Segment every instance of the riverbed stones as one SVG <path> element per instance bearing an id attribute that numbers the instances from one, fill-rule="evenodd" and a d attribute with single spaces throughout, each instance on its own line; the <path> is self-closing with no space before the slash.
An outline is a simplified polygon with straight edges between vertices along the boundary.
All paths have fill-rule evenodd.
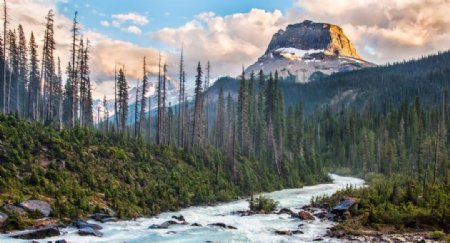
<path id="1" fill-rule="evenodd" d="M 96 224 L 91 224 L 84 220 L 79 219 L 72 222 L 72 226 L 73 226 L 79 229 L 84 228 L 92 228 L 96 230 L 100 230 L 103 229 L 100 225 Z"/>
<path id="2" fill-rule="evenodd" d="M 52 210 L 51 209 L 51 205 L 46 202 L 39 200 L 29 200 L 22 202 L 18 205 L 30 213 L 38 212 L 44 217 L 48 217 L 50 214 Z"/>
<path id="3" fill-rule="evenodd" d="M 109 222 L 117 222 L 118 220 L 118 218 L 110 215 L 108 214 L 100 213 L 96 213 L 91 215 L 88 217 L 96 221 L 104 223 Z"/>
<path id="4" fill-rule="evenodd" d="M 301 211 L 298 213 L 298 217 L 302 220 L 315 220 L 314 216 L 310 213 L 306 211 Z"/>
<path id="5" fill-rule="evenodd" d="M 298 234 L 304 234 L 304 232 L 300 230 L 277 230 L 276 229 L 275 234 L 280 235 L 289 235 L 287 236 Z"/>
<path id="6" fill-rule="evenodd" d="M 173 220 L 169 220 L 167 221 L 166 221 L 160 224 L 154 224 L 149 227 L 149 229 L 166 229 L 170 227 L 168 226 L 175 225 L 179 224 L 179 223 Z"/>
<path id="7" fill-rule="evenodd" d="M 223 228 L 232 229 L 237 229 L 236 227 L 229 225 L 224 224 L 226 223 L 222 223 L 218 222 L 220 223 L 213 223 L 208 225 L 210 226 L 214 226 Z"/>
<path id="8" fill-rule="evenodd" d="M 50 237 L 58 236 L 61 234 L 59 228 L 56 226 L 47 226 L 47 227 L 19 232 L 9 235 L 10 237 L 18 239 L 30 240 L 35 239 L 42 239 Z"/>
<path id="9" fill-rule="evenodd" d="M 293 215 L 295 214 L 291 209 L 285 208 L 281 208 L 277 214 L 284 214 Z"/>
<path id="10" fill-rule="evenodd" d="M 176 216 L 174 215 L 173 214 L 172 218 L 177 220 L 180 221 L 185 222 L 186 221 L 183 215 Z"/>

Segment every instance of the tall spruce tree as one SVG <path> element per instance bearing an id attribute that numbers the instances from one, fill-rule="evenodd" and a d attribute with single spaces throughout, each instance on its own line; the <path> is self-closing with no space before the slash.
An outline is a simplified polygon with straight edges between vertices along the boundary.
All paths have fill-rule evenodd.
<path id="1" fill-rule="evenodd" d="M 197 68 L 197 72 L 195 82 L 195 100 L 194 113 L 193 126 L 192 145 L 194 149 L 198 149 L 201 143 L 202 139 L 202 129 L 201 131 L 202 125 L 202 106 L 203 102 L 202 91 L 202 74 L 203 74 L 200 62 L 198 62 Z"/>
<path id="2" fill-rule="evenodd" d="M 146 96 L 149 86 L 148 74 L 147 70 L 146 57 L 144 57 L 143 60 L 143 75 L 141 88 L 140 107 L 139 121 L 138 132 L 140 132 L 140 130 L 143 126 L 144 125 L 145 117 L 146 103 L 147 105 L 146 98 L 147 100 Z M 149 113 L 150 111 L 150 106 L 149 108 Z"/>
<path id="3" fill-rule="evenodd" d="M 119 69 L 117 85 L 118 87 L 118 113 L 121 132 L 124 133 L 126 128 L 126 124 L 128 116 L 128 85 L 126 79 L 125 74 L 123 69 Z"/>
<path id="4" fill-rule="evenodd" d="M 29 117 L 35 120 L 39 117 L 37 117 L 38 110 L 40 87 L 39 63 L 37 50 L 38 46 L 37 46 L 33 32 L 31 34 L 29 44 L 29 55 L 30 59 L 29 64 L 29 79 L 28 84 L 29 82 L 28 93 L 28 109 Z"/>
<path id="5" fill-rule="evenodd" d="M 20 106 L 21 116 L 26 117 L 28 109 L 27 104 L 28 106 L 28 100 L 27 89 L 29 85 L 28 82 L 28 58 L 26 38 L 23 29 L 22 25 L 19 25 L 18 30 L 19 37 L 18 44 L 19 66 L 19 73 L 18 78 L 20 86 L 19 88 Z"/>

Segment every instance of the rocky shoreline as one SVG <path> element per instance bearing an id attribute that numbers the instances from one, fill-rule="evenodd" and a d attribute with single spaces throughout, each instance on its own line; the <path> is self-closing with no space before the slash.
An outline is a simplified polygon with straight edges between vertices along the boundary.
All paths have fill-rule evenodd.
<path id="1" fill-rule="evenodd" d="M 14 213 L 20 213 L 24 215 L 41 213 L 42 218 L 35 219 L 33 227 L 23 231 L 16 231 L 8 234 L 9 237 L 18 239 L 31 240 L 36 243 L 40 239 L 44 239 L 50 237 L 60 236 L 64 238 L 64 228 L 71 227 L 77 229 L 77 234 L 81 236 L 86 236 L 103 237 L 102 226 L 82 219 L 77 219 L 66 225 L 60 224 L 58 220 L 47 217 L 51 214 L 51 208 L 44 201 L 32 200 L 21 203 L 17 206 L 11 205 L 3 205 L 3 211 L 10 210 L 14 210 Z M 298 234 L 304 234 L 303 230 L 303 226 L 316 220 L 338 222 L 336 221 L 358 204 L 358 200 L 351 198 L 343 198 L 338 205 L 332 208 L 326 203 L 316 206 L 307 205 L 297 209 L 282 208 L 274 212 L 256 211 L 247 210 L 231 212 L 230 214 L 237 215 L 244 217 L 256 214 L 286 214 L 293 218 L 299 219 L 302 223 L 296 228 L 280 230 L 274 230 L 272 233 L 276 235 L 291 236 Z M 334 227 L 328 228 L 327 233 L 314 239 L 313 241 L 320 242 L 327 238 L 335 238 L 340 239 L 344 242 L 410 242 L 425 243 L 444 242 L 444 241 L 429 239 L 430 232 L 413 232 L 396 234 L 390 233 L 385 233 L 370 229 L 347 230 L 336 224 Z M 212 223 L 204 226 L 197 222 L 190 223 L 185 219 L 183 215 L 173 215 L 171 220 L 166 221 L 159 224 L 154 224 L 147 228 L 150 230 L 161 229 L 167 229 L 175 225 L 187 225 L 193 227 L 218 227 L 227 230 L 233 230 L 238 229 L 234 226 L 225 224 L 221 222 Z M 119 221 L 114 211 L 108 208 L 104 208 L 101 213 L 96 213 L 88 216 L 88 219 L 101 223 L 114 222 Z M 7 214 L 1 213 L 2 223 L 9 218 Z M 67 243 L 66 239 L 55 240 L 55 243 Z M 170 231 L 170 233 L 176 234 L 176 231 Z"/>

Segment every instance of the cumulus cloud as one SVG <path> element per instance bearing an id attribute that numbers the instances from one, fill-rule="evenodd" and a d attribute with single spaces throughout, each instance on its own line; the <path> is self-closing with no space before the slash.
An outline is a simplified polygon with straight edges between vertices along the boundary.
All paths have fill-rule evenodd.
<path id="1" fill-rule="evenodd" d="M 44 38 L 45 30 L 46 16 L 51 9 L 55 9 L 56 0 L 41 0 L 37 1 L 19 0 L 14 0 L 10 1 L 6 1 L 7 5 L 10 24 L 8 26 L 9 29 L 17 29 L 18 25 L 22 24 L 28 42 L 30 35 L 32 31 L 39 47 L 39 55 L 41 54 L 42 42 Z M 67 53 L 69 53 L 70 47 L 70 39 L 71 34 L 70 32 L 71 20 L 56 11 L 53 11 L 54 15 L 54 28 L 56 45 L 55 58 L 60 57 L 63 68 L 69 59 Z"/>
<path id="2" fill-rule="evenodd" d="M 149 22 L 146 16 L 141 15 L 136 13 L 130 12 L 131 13 L 124 14 L 120 14 L 112 15 L 112 17 L 118 21 L 123 23 L 126 22 L 130 22 L 134 24 L 143 26 L 144 25 L 148 24 Z"/>
<path id="3" fill-rule="evenodd" d="M 131 84 L 138 79 L 142 77 L 142 58 L 147 55 L 148 68 L 152 74 L 157 73 L 158 51 L 153 48 L 144 48 L 128 42 L 118 41 L 112 40 L 106 36 L 98 32 L 87 29 L 80 25 L 83 37 L 89 39 L 91 44 L 91 59 L 90 63 L 91 67 L 91 78 L 94 82 L 93 92 L 94 98 L 102 98 L 104 94 L 111 98 L 113 84 L 114 70 L 115 64 L 119 68 L 125 66 L 127 77 Z M 42 48 L 42 42 L 45 31 L 45 17 L 50 9 L 56 9 L 56 0 L 41 0 L 37 1 L 21 0 L 7 1 L 8 6 L 10 22 L 9 28 L 17 28 L 16 24 L 22 24 L 26 33 L 28 39 L 31 31 L 34 32 L 39 49 Z M 71 32 L 72 20 L 55 11 L 55 29 L 56 51 L 55 56 L 60 57 L 63 71 L 70 59 L 71 41 Z M 167 55 L 163 54 L 162 57 L 164 62 L 170 63 Z"/>
<path id="4" fill-rule="evenodd" d="M 130 26 L 126 28 L 123 28 L 122 31 L 123 31 L 134 34 L 139 35 L 142 33 L 141 29 L 139 27 L 135 26 Z"/>
<path id="5" fill-rule="evenodd" d="M 91 62 L 92 68 L 95 72 L 93 75 L 94 80 L 103 81 L 100 79 L 107 79 L 113 76 L 115 68 L 125 67 L 127 77 L 132 80 L 134 80 L 142 78 L 142 64 L 144 56 L 147 58 L 147 69 L 152 75 L 156 75 L 158 71 L 158 62 L 159 50 L 152 48 L 140 47 L 132 43 L 128 42 L 113 40 L 105 38 L 94 45 L 91 50 L 92 54 Z M 175 63 L 172 63 L 171 58 L 168 54 L 161 53 L 162 63 L 166 63 L 170 66 L 175 66 Z"/>
<path id="6" fill-rule="evenodd" d="M 235 75 L 239 73 L 243 65 L 250 65 L 263 53 L 274 33 L 285 26 L 286 23 L 280 10 L 276 10 L 272 12 L 258 9 L 253 9 L 247 13 L 239 13 L 226 16 L 218 16 L 211 12 L 207 12 L 199 14 L 192 20 L 177 28 L 165 28 L 160 30 L 153 34 L 153 38 L 175 48 L 179 48 L 183 41 L 188 66 L 188 70 L 195 70 L 196 63 L 200 60 L 203 64 L 210 59 L 212 66 L 212 76 L 228 74 Z"/>
<path id="7" fill-rule="evenodd" d="M 363 1 L 347 0 L 336 1 L 332 0 L 296 0 L 295 5 L 302 10 L 297 12 L 291 11 L 290 21 L 301 18 L 317 21 L 334 23 L 342 26 L 349 37 L 356 45 L 359 52 L 367 59 L 378 63 L 382 63 L 414 58 L 441 50 L 449 49 L 450 37 L 450 0 L 401 0 L 397 1 L 383 0 L 367 0 Z"/>
<path id="8" fill-rule="evenodd" d="M 104 20 L 99 23 L 104 27 L 109 27 L 110 25 L 111 24 L 107 21 Z"/>

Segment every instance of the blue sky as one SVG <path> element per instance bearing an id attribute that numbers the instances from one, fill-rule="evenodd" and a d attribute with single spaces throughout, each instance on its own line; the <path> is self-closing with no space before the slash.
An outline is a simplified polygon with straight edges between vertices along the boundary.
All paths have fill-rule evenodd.
<path id="1" fill-rule="evenodd" d="M 188 79 L 194 77 L 195 65 L 199 61 L 203 64 L 210 60 L 212 68 L 211 75 L 215 77 L 226 75 L 238 75 L 242 67 L 251 65 L 264 53 L 274 33 L 290 24 L 301 22 L 306 19 L 340 25 L 362 57 L 367 60 L 378 64 L 406 60 L 449 49 L 450 37 L 450 0 L 404 0 L 400 1 L 384 0 L 157 0 L 9 0 L 11 23 L 21 23 L 27 32 L 34 31 L 38 41 L 43 39 L 45 14 L 51 9 L 56 9 L 56 22 L 57 55 L 61 57 L 62 63 L 68 63 L 70 54 L 71 20 L 75 11 L 79 11 L 79 21 L 82 25 L 82 34 L 91 40 L 91 77 L 98 82 L 95 93 L 99 97 L 110 93 L 116 62 L 127 67 L 127 76 L 134 80 L 141 78 L 141 64 L 143 56 L 147 57 L 149 69 L 153 73 L 157 72 L 158 57 L 161 52 L 164 60 L 169 66 L 169 75 L 176 77 L 180 45 L 184 44 L 184 49 Z"/>
<path id="2" fill-rule="evenodd" d="M 160 1 L 150 0 L 146 1 L 142 0 L 83 0 L 79 1 L 67 0 L 58 2 L 57 7 L 59 12 L 69 18 L 73 18 L 74 11 L 78 11 L 79 17 L 79 21 L 86 27 L 92 30 L 97 31 L 113 39 L 133 42 L 141 46 L 151 46 L 157 48 L 165 49 L 165 45 L 150 38 L 149 33 L 168 27 L 174 28 L 180 26 L 193 19 L 196 15 L 206 12 L 213 12 L 219 16 L 225 16 L 237 13 L 246 13 L 255 8 L 263 9 L 268 11 L 272 11 L 277 9 L 283 12 L 292 7 L 294 1 L 290 0 L 189 0 L 166 0 Z M 113 15 L 121 14 L 134 13 L 144 16 L 148 19 L 148 23 L 143 25 L 136 25 L 143 33 L 139 35 L 135 35 L 127 33 L 118 28 L 102 26 L 100 21 L 106 21 L 111 24 L 114 19 Z M 128 23 L 120 27 L 125 28 L 136 24 Z"/>

